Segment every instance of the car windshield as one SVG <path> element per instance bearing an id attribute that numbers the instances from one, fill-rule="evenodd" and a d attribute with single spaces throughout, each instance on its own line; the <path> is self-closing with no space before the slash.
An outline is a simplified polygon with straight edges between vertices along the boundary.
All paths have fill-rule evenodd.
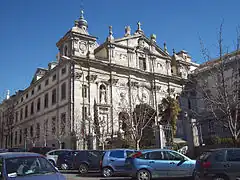
<path id="1" fill-rule="evenodd" d="M 15 157 L 17 158 L 12 158 L 6 159 L 6 171 L 8 175 L 8 177 L 27 176 L 30 175 L 37 175 L 51 173 L 55 173 L 57 172 L 55 168 L 44 158 L 40 157 Z"/>

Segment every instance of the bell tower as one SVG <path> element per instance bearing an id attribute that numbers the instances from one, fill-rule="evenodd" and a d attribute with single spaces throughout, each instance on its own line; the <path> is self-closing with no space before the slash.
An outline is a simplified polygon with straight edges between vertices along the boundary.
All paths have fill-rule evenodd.
<path id="1" fill-rule="evenodd" d="M 84 12 L 85 11 L 81 10 L 80 17 L 78 20 L 75 20 L 74 26 L 57 42 L 57 46 L 59 50 L 60 56 L 65 56 L 70 58 L 74 56 L 81 57 L 95 58 L 94 57 L 94 50 L 98 45 L 96 41 L 97 37 L 91 36 L 88 32 L 88 24 L 87 20 L 85 20 L 84 16 Z"/>

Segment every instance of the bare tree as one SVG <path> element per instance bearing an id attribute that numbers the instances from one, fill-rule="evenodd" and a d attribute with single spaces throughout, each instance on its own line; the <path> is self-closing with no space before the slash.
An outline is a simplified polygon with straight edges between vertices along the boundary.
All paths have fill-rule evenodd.
<path id="1" fill-rule="evenodd" d="M 223 25 L 221 24 L 219 32 L 218 42 L 219 58 L 209 61 L 211 59 L 208 51 L 201 42 L 203 56 L 207 62 L 200 66 L 190 78 L 191 83 L 195 83 L 197 94 L 201 97 L 197 100 L 203 102 L 210 116 L 213 117 L 215 124 L 220 124 L 224 127 L 228 129 L 233 139 L 235 144 L 240 134 L 240 113 L 239 109 L 240 97 L 240 89 L 239 85 L 240 77 L 240 66 L 239 62 L 240 58 L 239 44 L 240 38 L 239 33 L 237 33 L 236 51 L 229 53 L 227 48 L 225 49 L 223 45 L 223 38 L 222 34 L 223 30 Z M 205 110 L 205 115 L 207 114 Z"/>
<path id="2" fill-rule="evenodd" d="M 119 129 L 123 130 L 125 139 L 128 135 L 130 140 L 131 138 L 134 142 L 134 145 L 136 149 L 140 150 L 140 144 L 144 137 L 146 131 L 149 130 L 153 131 L 153 127 L 155 120 L 156 112 L 154 108 L 148 104 L 145 100 L 146 97 L 143 94 L 143 96 L 139 98 L 137 94 L 131 93 L 131 107 L 127 100 L 124 100 L 124 98 L 120 99 L 120 101 L 116 110 L 118 112 L 119 116 Z M 120 97 L 124 97 L 123 96 L 120 92 L 119 95 Z"/>

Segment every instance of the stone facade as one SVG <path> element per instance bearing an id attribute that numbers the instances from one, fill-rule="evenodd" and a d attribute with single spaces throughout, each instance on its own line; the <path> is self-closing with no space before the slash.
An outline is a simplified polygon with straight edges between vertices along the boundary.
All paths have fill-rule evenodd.
<path id="1" fill-rule="evenodd" d="M 86 148 L 96 148 L 96 137 L 93 122 L 96 115 L 101 123 L 100 130 L 103 138 L 101 142 L 106 142 L 108 138 L 116 136 L 121 130 L 119 115 L 123 109 L 130 113 L 137 104 L 146 103 L 156 110 L 158 105 L 163 97 L 166 97 L 169 93 L 173 96 L 178 97 L 181 93 L 189 73 L 199 65 L 192 62 L 190 57 L 186 51 L 181 51 L 170 56 L 164 43 L 164 50 L 158 46 L 156 42 L 156 35 L 151 35 L 149 39 L 144 33 L 139 22 L 136 31 L 132 34 L 129 26 L 125 28 L 125 35 L 121 38 L 114 38 L 112 26 L 109 27 L 109 34 L 105 42 L 100 45 L 96 42 L 96 38 L 88 33 L 88 22 L 84 19 L 82 11 L 80 19 L 75 22 L 74 26 L 56 43 L 59 50 L 57 61 L 49 64 L 49 69 L 38 69 L 30 86 L 22 92 L 16 95 L 16 100 L 14 104 L 14 120 L 12 128 L 13 135 L 12 146 L 22 147 L 24 144 L 28 146 L 36 145 L 40 146 L 49 145 L 58 145 L 64 142 L 64 147 L 69 147 L 81 149 Z M 180 122 L 179 130 L 181 137 L 185 133 Z M 73 133 L 77 144 L 72 144 Z M 32 113 L 32 102 L 34 105 Z M 40 100 L 40 110 L 38 105 Z"/>

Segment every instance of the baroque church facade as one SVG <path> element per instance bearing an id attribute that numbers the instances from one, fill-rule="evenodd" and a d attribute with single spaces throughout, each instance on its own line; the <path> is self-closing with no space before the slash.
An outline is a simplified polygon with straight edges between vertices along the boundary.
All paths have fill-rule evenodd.
<path id="1" fill-rule="evenodd" d="M 9 129 L 0 135 L 3 141 L 2 146 L 8 147 L 11 146 L 17 147 L 53 145 L 57 147 L 60 143 L 62 147 L 66 148 L 89 149 L 96 149 L 96 142 L 100 140 L 100 145 L 107 144 L 109 139 L 123 132 L 121 124 L 123 123 L 120 115 L 123 110 L 130 115 L 137 104 L 144 103 L 149 105 L 158 112 L 158 106 L 162 98 L 166 97 L 169 93 L 176 98 L 180 96 L 189 73 L 199 66 L 192 62 L 191 58 L 187 52 L 183 50 L 177 53 L 169 54 L 165 42 L 163 48 L 158 46 L 156 40 L 156 35 L 152 34 L 149 38 L 145 35 L 140 22 L 137 25 L 136 31 L 132 34 L 130 26 L 125 27 L 125 33 L 123 37 L 117 39 L 113 35 L 113 30 L 111 26 L 109 28 L 109 35 L 102 44 L 97 44 L 96 37 L 88 33 L 88 23 L 81 12 L 80 18 L 76 20 L 74 26 L 56 43 L 59 50 L 57 61 L 49 63 L 48 69 L 38 68 L 29 87 L 6 100 L 0 106 L 0 121 L 3 129 L 7 127 Z M 9 102 L 12 103 L 11 98 L 14 98 L 14 104 L 12 107 L 12 119 L 9 119 L 8 115 L 4 114 L 4 104 Z M 94 125 L 97 116 L 101 139 L 96 138 L 96 129 Z M 73 133 L 75 140 L 72 140 Z M 71 142 L 77 142 L 75 145 Z"/>

